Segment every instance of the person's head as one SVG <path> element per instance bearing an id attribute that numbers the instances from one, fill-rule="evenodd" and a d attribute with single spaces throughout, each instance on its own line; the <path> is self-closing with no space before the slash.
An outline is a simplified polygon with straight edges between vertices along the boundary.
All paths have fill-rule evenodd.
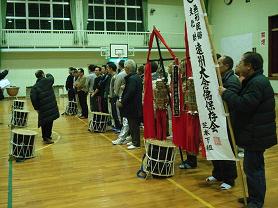
<path id="1" fill-rule="evenodd" d="M 43 71 L 44 70 L 38 70 L 38 72 L 37 70 L 35 74 L 36 78 L 40 79 L 44 77 L 45 77 L 45 75 Z"/>
<path id="2" fill-rule="evenodd" d="M 74 67 L 69 67 L 69 74 L 72 75 L 73 75 L 73 73 L 75 69 Z"/>
<path id="3" fill-rule="evenodd" d="M 232 69 L 233 67 L 233 59 L 231 57 L 227 56 L 223 56 L 218 59 L 219 68 L 221 75 L 226 74 L 224 73 Z"/>
<path id="4" fill-rule="evenodd" d="M 136 69 L 137 69 L 135 61 L 131 59 L 127 59 L 129 60 L 125 61 L 124 66 L 124 68 L 127 74 L 134 73 L 136 73 Z"/>
<path id="5" fill-rule="evenodd" d="M 144 66 L 142 65 L 138 67 L 137 72 L 137 73 L 139 76 L 144 74 Z"/>
<path id="6" fill-rule="evenodd" d="M 79 68 L 78 71 L 78 76 L 81 77 L 84 75 L 84 71 L 83 68 Z"/>
<path id="7" fill-rule="evenodd" d="M 78 74 L 78 70 L 76 68 L 73 72 L 73 75 L 76 79 L 79 75 Z"/>
<path id="8" fill-rule="evenodd" d="M 123 59 L 119 61 L 118 65 L 120 70 L 124 68 L 125 59 L 124 61 Z"/>
<path id="9" fill-rule="evenodd" d="M 102 65 L 101 68 L 101 72 L 102 74 L 106 74 L 107 72 L 106 65 Z"/>
<path id="10" fill-rule="evenodd" d="M 108 72 L 109 74 L 113 74 L 116 73 L 117 67 L 115 64 L 116 63 L 110 62 L 108 62 L 106 66 L 107 66 Z"/>
<path id="11" fill-rule="evenodd" d="M 258 70 L 262 70 L 263 68 L 263 60 L 262 56 L 258 53 L 254 52 L 248 52 L 244 53 L 241 59 L 241 60 L 238 65 L 238 70 L 240 74 L 244 77 L 247 77 L 251 75 L 256 71 Z"/>
<path id="12" fill-rule="evenodd" d="M 152 61 L 151 64 L 151 69 L 152 73 L 156 72 L 158 68 L 158 64 L 154 61 Z"/>
<path id="13" fill-rule="evenodd" d="M 97 67 L 93 64 L 90 64 L 88 67 L 88 69 L 89 73 L 93 73 L 95 71 L 95 67 Z"/>
<path id="14" fill-rule="evenodd" d="M 101 68 L 98 66 L 95 67 L 95 72 L 96 76 L 100 76 L 101 74 Z"/>

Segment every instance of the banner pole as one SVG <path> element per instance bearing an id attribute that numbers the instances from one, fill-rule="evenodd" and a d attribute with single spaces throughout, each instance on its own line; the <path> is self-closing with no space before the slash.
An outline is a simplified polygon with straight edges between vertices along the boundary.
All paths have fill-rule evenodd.
<path id="1" fill-rule="evenodd" d="M 230 116 L 226 102 L 224 102 L 224 108 L 227 115 L 228 126 L 231 138 L 233 150 L 234 150 L 235 157 L 237 158 L 236 162 L 238 169 L 237 167 L 239 177 L 240 177 L 242 184 L 243 193 L 244 199 L 244 203 L 247 207 L 247 197 L 246 184 L 244 179 L 243 172 L 241 166 L 240 160 L 238 158 L 238 150 L 235 142 L 235 138 L 233 128 L 231 122 Z M 208 19 L 205 7 L 204 0 L 200 0 L 203 13 L 207 31 L 211 47 L 211 50 L 213 55 L 214 63 L 217 63 L 217 59 L 215 50 L 211 36 L 211 33 L 208 22 Z M 218 63 L 216 66 L 216 70 L 218 79 L 219 86 L 223 86 L 222 80 L 219 68 L 219 67 Z"/>

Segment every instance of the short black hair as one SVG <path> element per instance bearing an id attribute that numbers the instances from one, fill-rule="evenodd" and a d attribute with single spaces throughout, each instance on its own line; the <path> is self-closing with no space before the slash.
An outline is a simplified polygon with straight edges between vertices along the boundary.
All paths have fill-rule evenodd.
<path id="1" fill-rule="evenodd" d="M 221 56 L 221 54 L 217 53 L 216 52 L 217 61 Z"/>
<path id="2" fill-rule="evenodd" d="M 44 74 L 43 70 L 38 70 L 35 74 L 36 78 L 42 78 Z"/>
<path id="3" fill-rule="evenodd" d="M 151 63 L 151 69 L 152 73 L 156 72 L 158 68 L 158 66 L 157 62 L 153 61 Z"/>
<path id="4" fill-rule="evenodd" d="M 88 69 L 90 72 L 94 72 L 95 70 L 96 65 L 92 64 L 91 63 L 88 67 Z"/>
<path id="5" fill-rule="evenodd" d="M 115 63 L 111 62 L 109 62 L 108 61 L 107 66 L 113 70 L 115 72 L 117 69 L 117 65 L 116 67 Z"/>
<path id="6" fill-rule="evenodd" d="M 142 65 L 140 66 L 139 66 L 137 70 L 138 70 L 139 74 L 144 74 L 144 68 L 146 68 Z"/>
<path id="7" fill-rule="evenodd" d="M 243 58 L 244 64 L 250 64 L 254 70 L 254 71 L 258 70 L 263 69 L 263 60 L 262 56 L 258 53 L 254 52 L 246 52 L 245 54 L 244 52 Z"/>
<path id="8" fill-rule="evenodd" d="M 229 69 L 229 70 L 233 68 L 234 63 L 232 58 L 228 56 L 224 56 L 223 63 L 224 65 L 228 65 Z"/>
<path id="9" fill-rule="evenodd" d="M 123 59 L 121 59 L 118 64 L 121 68 L 125 68 L 124 67 L 125 60 Z"/>
<path id="10" fill-rule="evenodd" d="M 77 70 L 73 67 L 69 67 L 69 70 L 72 71 Z"/>
<path id="11" fill-rule="evenodd" d="M 83 68 L 79 68 L 78 71 L 82 72 L 84 75 L 84 69 Z"/>

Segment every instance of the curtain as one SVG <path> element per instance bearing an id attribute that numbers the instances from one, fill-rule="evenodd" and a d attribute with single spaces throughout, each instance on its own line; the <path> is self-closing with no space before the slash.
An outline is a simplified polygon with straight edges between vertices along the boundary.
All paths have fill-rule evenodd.
<path id="1" fill-rule="evenodd" d="M 83 43 L 86 45 L 88 45 L 87 28 L 88 20 L 88 0 L 83 0 L 82 3 L 82 24 L 83 22 L 82 26 L 83 38 Z"/>
<path id="2" fill-rule="evenodd" d="M 7 4 L 7 0 L 1 0 L 0 3 L 1 11 L 0 15 L 1 17 L 0 22 L 1 20 L 0 25 L 0 29 L 1 31 L 0 36 L 1 40 L 0 45 L 1 45 L 4 44 L 2 45 L 6 44 L 6 38 L 4 32 L 1 30 L 6 28 L 6 16 Z"/>
<path id="3" fill-rule="evenodd" d="M 148 32 L 148 0 L 142 0 L 142 14 L 143 26 L 143 30 L 146 32 Z M 145 46 L 147 46 L 149 41 L 149 36 L 147 33 L 144 38 L 144 42 Z"/>
<path id="4" fill-rule="evenodd" d="M 77 45 L 79 43 L 78 34 L 76 30 L 77 30 L 77 15 L 76 8 L 77 10 L 76 1 L 78 0 L 70 0 L 70 6 L 71 22 L 73 27 L 74 33 L 74 41 L 73 39 L 74 45 Z"/>

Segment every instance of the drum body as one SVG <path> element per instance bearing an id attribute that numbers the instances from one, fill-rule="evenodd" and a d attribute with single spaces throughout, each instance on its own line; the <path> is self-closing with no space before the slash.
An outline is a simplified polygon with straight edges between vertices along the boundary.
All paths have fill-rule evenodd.
<path id="1" fill-rule="evenodd" d="M 29 111 L 23 110 L 15 110 L 12 112 L 12 116 L 11 123 L 12 125 L 18 127 L 26 127 L 27 125 Z"/>
<path id="2" fill-rule="evenodd" d="M 148 139 L 145 144 L 146 152 L 146 156 L 143 163 L 144 171 L 153 175 L 162 176 L 166 176 L 166 177 L 175 175 L 174 174 L 174 164 L 176 153 L 176 148 L 173 144 L 171 140 L 166 140 L 162 141 L 158 140 L 152 140 Z"/>
<path id="3" fill-rule="evenodd" d="M 20 109 L 18 110 L 23 110 L 25 108 L 25 104 L 26 102 L 22 100 L 16 100 L 18 99 L 14 100 L 13 99 L 12 110 Z"/>
<path id="4" fill-rule="evenodd" d="M 89 129 L 90 131 L 99 132 L 104 132 L 106 131 L 106 127 L 108 122 L 110 119 L 110 114 L 108 114 L 100 112 L 92 112 L 92 118 L 89 123 Z"/>
<path id="5" fill-rule="evenodd" d="M 37 134 L 37 132 L 29 130 L 19 129 L 14 129 L 13 131 L 12 129 L 12 134 L 10 142 L 10 155 L 11 155 L 17 159 L 26 159 L 34 157 L 35 143 L 35 138 Z"/>
<path id="6" fill-rule="evenodd" d="M 78 111 L 77 104 L 78 103 L 74 101 L 70 101 L 69 100 L 68 105 L 66 108 L 66 114 L 69 115 L 77 115 Z"/>

